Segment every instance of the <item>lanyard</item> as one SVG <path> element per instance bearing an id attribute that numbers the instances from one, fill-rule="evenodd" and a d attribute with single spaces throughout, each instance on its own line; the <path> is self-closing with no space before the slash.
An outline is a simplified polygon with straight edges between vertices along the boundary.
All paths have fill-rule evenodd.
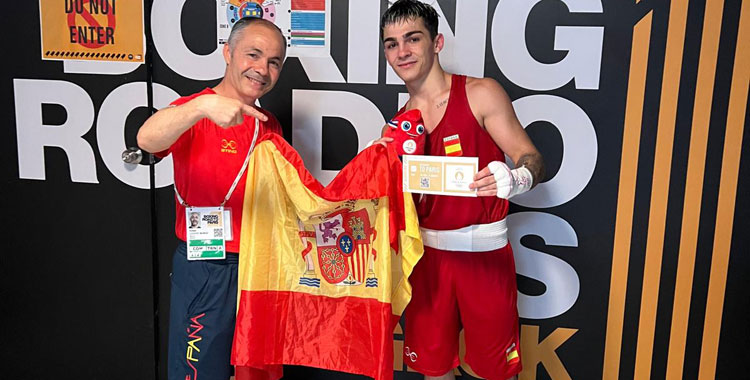
<path id="1" fill-rule="evenodd" d="M 246 170 L 248 165 L 250 156 L 255 146 L 259 132 L 259 121 L 256 117 L 255 122 L 255 129 L 253 139 L 241 169 L 231 186 L 228 192 L 220 206 L 223 207 L 230 198 L 238 183 L 240 179 Z M 178 202 L 179 200 L 180 204 L 186 207 L 190 207 L 184 200 L 179 193 L 176 186 L 175 182 L 173 186 Z"/>

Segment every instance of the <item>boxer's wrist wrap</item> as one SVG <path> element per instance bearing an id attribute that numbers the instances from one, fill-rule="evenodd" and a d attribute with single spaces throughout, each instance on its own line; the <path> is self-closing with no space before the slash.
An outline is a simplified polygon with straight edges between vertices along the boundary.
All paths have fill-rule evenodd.
<path id="1" fill-rule="evenodd" d="M 533 182 L 533 177 L 530 171 L 524 166 L 511 170 L 505 163 L 498 161 L 493 161 L 488 166 L 496 181 L 498 198 L 508 199 L 516 195 L 521 194 L 531 189 Z"/>

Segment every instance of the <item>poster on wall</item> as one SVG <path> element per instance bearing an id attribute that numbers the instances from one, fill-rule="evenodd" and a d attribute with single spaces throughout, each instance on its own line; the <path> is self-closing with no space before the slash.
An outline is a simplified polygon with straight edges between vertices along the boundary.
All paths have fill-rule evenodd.
<path id="1" fill-rule="evenodd" d="M 217 38 L 220 45 L 226 43 L 233 25 L 240 19 L 246 17 L 252 17 L 263 18 L 276 24 L 281 30 L 287 41 L 287 56 L 298 57 L 327 57 L 330 53 L 330 0 L 216 0 L 217 6 Z"/>
<path id="2" fill-rule="evenodd" d="M 135 62 L 144 62 L 144 48 L 143 1 L 93 0 L 39 0 L 41 39 L 41 54 L 43 60 L 81 60 Z"/>

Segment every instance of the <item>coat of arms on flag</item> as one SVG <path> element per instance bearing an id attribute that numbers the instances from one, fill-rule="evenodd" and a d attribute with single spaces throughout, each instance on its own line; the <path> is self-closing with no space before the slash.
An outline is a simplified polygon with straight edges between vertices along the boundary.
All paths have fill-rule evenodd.
<path id="1" fill-rule="evenodd" d="M 249 162 L 242 216 L 238 278 L 238 310 L 231 363 L 237 366 L 237 380 L 245 380 L 247 372 L 266 371 L 268 378 L 279 378 L 282 364 L 302 365 L 367 375 L 379 380 L 390 380 L 393 375 L 393 329 L 412 295 L 408 277 L 423 252 L 415 208 L 411 194 L 402 192 L 401 163 L 394 149 L 377 145 L 364 150 L 351 161 L 328 186 L 324 187 L 306 170 L 298 153 L 278 135 L 265 135 L 257 145 Z"/>
<path id="2" fill-rule="evenodd" d="M 305 248 L 302 252 L 305 262 L 304 272 L 300 278 L 299 284 L 314 287 L 320 287 L 319 276 L 329 283 L 344 286 L 353 286 L 378 287 L 378 279 L 375 272 L 374 263 L 377 252 L 371 245 L 377 235 L 377 230 L 371 226 L 371 216 L 376 212 L 369 201 L 361 202 L 352 201 L 347 203 L 340 209 L 321 217 L 319 221 L 306 224 L 298 220 L 300 228 L 300 237 L 307 241 Z M 313 244 L 316 248 L 317 255 L 311 255 Z"/>

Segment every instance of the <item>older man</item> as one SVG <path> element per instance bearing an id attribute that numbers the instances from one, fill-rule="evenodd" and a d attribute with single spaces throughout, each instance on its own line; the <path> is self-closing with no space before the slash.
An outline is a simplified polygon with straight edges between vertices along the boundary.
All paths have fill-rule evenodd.
<path id="1" fill-rule="evenodd" d="M 228 379 L 231 374 L 230 356 L 235 319 L 239 241 L 245 183 L 245 164 L 257 137 L 268 132 L 281 134 L 280 124 L 269 112 L 254 106 L 256 100 L 272 89 L 279 78 L 285 55 L 286 43 L 282 32 L 272 23 L 261 19 L 250 18 L 240 20 L 234 25 L 223 51 L 226 67 L 224 78 L 217 86 L 176 100 L 167 108 L 159 111 L 147 120 L 138 132 L 138 143 L 145 150 L 162 157 L 172 153 L 174 164 L 175 193 L 177 201 L 175 231 L 180 241 L 173 260 L 169 339 L 168 378 L 173 380 L 200 379 Z M 205 228 L 188 229 L 185 222 L 197 213 Z"/>

